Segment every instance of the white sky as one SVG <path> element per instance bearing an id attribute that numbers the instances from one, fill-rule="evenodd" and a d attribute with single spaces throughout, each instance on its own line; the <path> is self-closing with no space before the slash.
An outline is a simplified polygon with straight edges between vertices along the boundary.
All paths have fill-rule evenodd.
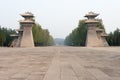
<path id="1" fill-rule="evenodd" d="M 44 29 L 48 29 L 51 35 L 55 38 L 64 38 L 75 28 L 76 28 L 80 19 L 84 19 L 84 15 L 90 11 L 92 11 L 101 14 L 97 17 L 104 20 L 103 21 L 103 22 L 105 26 L 107 33 L 116 29 L 117 27 L 120 28 L 120 0 L 1 0 L 0 3 L 0 24 L 1 26 L 15 29 L 19 28 L 19 23 L 17 22 L 21 19 L 23 19 L 19 14 L 29 11 L 32 12 L 35 16 L 36 22 L 38 22 Z"/>

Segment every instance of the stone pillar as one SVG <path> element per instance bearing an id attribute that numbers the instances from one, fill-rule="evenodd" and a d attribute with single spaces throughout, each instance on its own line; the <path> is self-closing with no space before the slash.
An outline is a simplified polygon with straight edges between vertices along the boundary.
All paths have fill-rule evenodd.
<path id="1" fill-rule="evenodd" d="M 103 38 L 100 37 L 102 36 L 98 33 L 97 33 L 96 29 L 98 28 L 96 27 L 98 23 L 98 22 L 99 21 L 94 18 L 96 17 L 100 14 L 92 13 L 94 12 L 90 12 L 84 16 L 88 18 L 85 23 L 87 24 L 88 31 L 87 32 L 86 45 L 88 47 L 101 47 L 105 46 L 103 42 Z M 105 40 L 105 39 L 104 38 L 104 40 Z"/>
<path id="2" fill-rule="evenodd" d="M 34 47 L 34 43 L 33 39 L 32 28 L 34 24 L 34 22 L 33 17 L 34 17 L 32 13 L 28 12 L 24 14 L 22 14 L 20 15 L 26 19 L 20 21 L 20 23 L 23 28 L 23 33 L 21 41 L 20 47 Z"/>

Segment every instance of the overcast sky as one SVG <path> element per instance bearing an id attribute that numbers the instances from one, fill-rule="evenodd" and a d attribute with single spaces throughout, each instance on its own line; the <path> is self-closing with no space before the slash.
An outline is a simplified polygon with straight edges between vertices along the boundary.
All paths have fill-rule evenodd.
<path id="1" fill-rule="evenodd" d="M 100 14 L 97 18 L 103 19 L 103 22 L 105 26 L 107 33 L 116 29 L 117 27 L 120 28 L 120 0 L 1 0 L 0 3 L 0 25 L 4 27 L 15 29 L 19 28 L 19 25 L 18 21 L 22 19 L 23 19 L 19 14 L 23 13 L 28 11 L 33 13 L 35 16 L 36 22 L 40 24 L 44 29 L 48 29 L 51 35 L 55 38 L 64 38 L 75 28 L 76 28 L 80 19 L 84 19 L 84 15 L 89 12 L 92 11 Z"/>

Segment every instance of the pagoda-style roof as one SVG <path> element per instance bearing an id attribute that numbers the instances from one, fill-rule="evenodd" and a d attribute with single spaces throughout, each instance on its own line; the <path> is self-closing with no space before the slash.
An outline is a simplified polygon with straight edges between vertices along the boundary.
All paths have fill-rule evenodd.
<path id="1" fill-rule="evenodd" d="M 83 17 L 97 17 L 99 14 L 92 12 L 90 12 Z"/>
<path id="2" fill-rule="evenodd" d="M 23 29 L 16 29 L 16 31 L 21 32 L 23 32 Z"/>
<path id="3" fill-rule="evenodd" d="M 16 34 L 12 34 L 9 36 L 14 37 L 18 37 L 18 35 Z"/>
<path id="4" fill-rule="evenodd" d="M 103 32 L 105 30 L 101 29 L 99 29 L 99 28 L 95 30 L 98 32 Z"/>
<path id="5" fill-rule="evenodd" d="M 109 35 L 105 34 L 102 34 L 101 37 L 107 37 Z"/>
<path id="6" fill-rule="evenodd" d="M 94 19 L 89 19 L 84 22 L 86 23 L 97 23 L 100 22 Z"/>
<path id="7" fill-rule="evenodd" d="M 34 21 L 30 20 L 21 20 L 18 22 L 25 24 L 25 23 L 34 24 Z"/>
<path id="8" fill-rule="evenodd" d="M 34 17 L 34 16 L 31 12 L 27 12 L 19 15 L 23 16 L 21 17 Z"/>

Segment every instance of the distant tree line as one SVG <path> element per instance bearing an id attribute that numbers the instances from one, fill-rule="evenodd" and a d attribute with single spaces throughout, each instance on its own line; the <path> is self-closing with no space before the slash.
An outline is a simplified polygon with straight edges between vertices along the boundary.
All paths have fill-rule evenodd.
<path id="1" fill-rule="evenodd" d="M 85 46 L 87 33 L 87 25 L 85 23 L 86 20 L 84 19 L 82 20 L 80 20 L 77 28 L 76 28 L 71 32 L 73 33 L 70 33 L 65 39 L 65 43 L 64 41 L 65 45 L 72 46 Z M 103 29 L 104 29 L 105 32 L 104 26 L 101 19 L 98 19 L 99 23 L 97 25 L 98 28 Z"/>
<path id="2" fill-rule="evenodd" d="M 12 36 L 11 38 L 10 34 L 13 34 L 17 32 L 14 30 L 5 28 L 0 26 L 0 46 L 4 46 L 8 47 L 10 44 L 12 40 Z"/>
<path id="3" fill-rule="evenodd" d="M 33 34 L 34 42 L 35 46 L 49 46 L 54 45 L 54 40 L 52 36 L 50 35 L 48 30 L 46 29 L 42 29 L 41 25 L 40 25 L 36 23 L 33 28 L 32 30 Z"/>
<path id="4" fill-rule="evenodd" d="M 114 32 L 111 32 L 108 34 L 107 41 L 110 46 L 120 46 L 120 29 L 117 28 Z"/>

